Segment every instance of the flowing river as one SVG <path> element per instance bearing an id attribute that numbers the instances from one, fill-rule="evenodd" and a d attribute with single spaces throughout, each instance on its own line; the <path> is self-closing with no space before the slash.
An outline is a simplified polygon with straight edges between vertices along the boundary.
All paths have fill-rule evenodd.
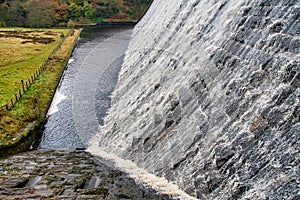
<path id="1" fill-rule="evenodd" d="M 122 64 L 123 58 L 129 42 L 133 26 L 95 26 L 84 28 L 82 32 L 59 85 L 48 113 L 48 118 L 42 135 L 37 144 L 37 149 L 71 149 L 86 148 L 89 140 L 98 130 L 99 125 L 103 125 L 103 118 L 110 105 L 110 95 L 117 81 L 118 74 Z"/>

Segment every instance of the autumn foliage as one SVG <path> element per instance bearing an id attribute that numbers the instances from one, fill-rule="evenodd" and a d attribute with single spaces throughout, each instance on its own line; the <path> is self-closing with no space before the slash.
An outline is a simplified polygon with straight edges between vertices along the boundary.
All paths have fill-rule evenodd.
<path id="1" fill-rule="evenodd" d="M 138 20 L 143 14 L 151 1 L 152 0 L 0 0 L 0 27 L 34 27 L 38 28 L 51 27 L 60 27 L 71 26 L 77 23 L 84 24 L 99 22 L 110 19 L 129 20 Z"/>

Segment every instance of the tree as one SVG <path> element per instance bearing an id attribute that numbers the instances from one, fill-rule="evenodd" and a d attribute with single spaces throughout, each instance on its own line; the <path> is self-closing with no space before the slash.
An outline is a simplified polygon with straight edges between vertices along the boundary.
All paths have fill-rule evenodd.
<path id="1" fill-rule="evenodd" d="M 26 24 L 28 25 L 26 26 L 39 28 L 44 27 L 51 27 L 53 24 L 52 16 L 50 14 L 51 9 L 55 9 L 54 8 L 47 0 L 41 0 L 39 1 L 35 0 L 31 2 L 28 7 L 28 14 Z"/>
<path id="2" fill-rule="evenodd" d="M 69 0 L 69 2 L 70 4 L 75 3 L 77 5 L 82 7 L 83 5 L 84 7 L 84 3 L 87 1 L 85 0 Z"/>
<path id="3" fill-rule="evenodd" d="M 92 20 L 93 18 L 93 10 L 91 5 L 89 4 L 87 3 L 89 2 L 85 2 L 83 8 L 82 8 L 84 16 L 85 19 L 88 20 Z"/>
<path id="4" fill-rule="evenodd" d="M 23 26 L 25 21 L 26 13 L 27 15 L 26 11 L 22 5 L 17 1 L 13 1 L 8 4 L 4 4 L 3 8 L 1 10 L 1 16 L 2 14 L 1 20 L 2 18 L 6 25 L 7 26 Z"/>
<path id="5" fill-rule="evenodd" d="M 82 14 L 82 9 L 80 5 L 79 7 L 76 3 L 72 2 L 68 7 L 68 19 L 72 19 L 73 20 L 78 21 L 78 20 Z"/>
<path id="6" fill-rule="evenodd" d="M 132 19 L 138 19 L 144 12 L 151 0 L 75 0 L 0 0 L 0 26 L 16 26 L 39 27 L 62 26 L 66 26 L 70 22 L 76 24 L 76 22 L 87 23 L 94 21 L 98 22 L 108 18 L 117 18 L 122 16 L 124 20 L 124 15 L 128 16 Z"/>
<path id="7" fill-rule="evenodd" d="M 48 5 L 49 3 L 47 10 L 48 13 L 52 19 L 54 25 L 57 26 L 65 26 L 68 21 L 67 17 L 68 11 L 67 13 L 68 5 L 61 0 L 50 0 L 52 1 L 48 1 Z"/>

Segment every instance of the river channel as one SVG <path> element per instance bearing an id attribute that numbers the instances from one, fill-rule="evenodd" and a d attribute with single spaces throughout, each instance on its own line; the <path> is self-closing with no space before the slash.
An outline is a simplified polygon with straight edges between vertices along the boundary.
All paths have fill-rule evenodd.
<path id="1" fill-rule="evenodd" d="M 47 122 L 43 132 L 36 145 L 36 149 L 70 149 L 68 150 L 86 148 L 91 137 L 98 132 L 99 125 L 103 125 L 103 119 L 110 105 L 110 95 L 116 84 L 118 76 L 123 60 L 125 52 L 128 46 L 132 31 L 133 26 L 91 26 L 83 29 L 58 87 L 47 115 Z"/>

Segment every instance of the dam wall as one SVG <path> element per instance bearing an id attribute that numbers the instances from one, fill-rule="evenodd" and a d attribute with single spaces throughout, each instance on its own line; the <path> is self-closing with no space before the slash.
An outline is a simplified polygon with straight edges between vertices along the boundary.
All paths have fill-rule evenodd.
<path id="1" fill-rule="evenodd" d="M 299 199 L 300 172 L 299 168 L 300 130 L 300 23 L 300 2 L 296 0 L 174 0 L 168 1 L 154 0 L 146 14 L 134 29 L 117 84 L 112 96 L 112 105 L 100 132 L 99 146 L 106 151 L 132 161 L 141 167 L 156 175 L 165 177 L 176 184 L 186 192 L 200 199 Z"/>

